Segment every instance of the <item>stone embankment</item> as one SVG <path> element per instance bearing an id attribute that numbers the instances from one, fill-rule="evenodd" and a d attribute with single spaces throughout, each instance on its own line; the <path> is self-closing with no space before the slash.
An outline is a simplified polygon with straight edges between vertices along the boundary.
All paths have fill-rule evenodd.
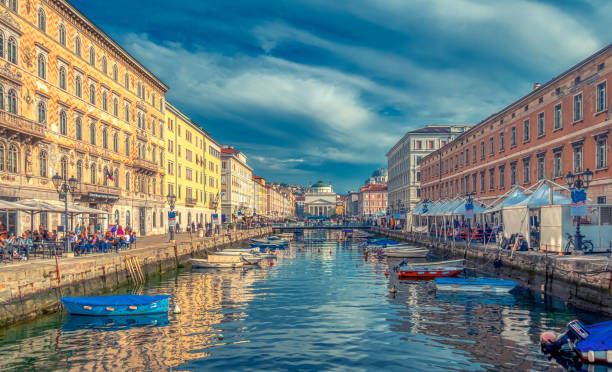
<path id="1" fill-rule="evenodd" d="M 63 296 L 80 296 L 99 295 L 110 292 L 120 286 L 128 284 L 130 280 L 126 259 L 132 256 L 136 258 L 140 264 L 145 277 L 161 274 L 175 269 L 191 257 L 229 245 L 244 241 L 250 238 L 270 234 L 272 229 L 268 227 L 257 229 L 233 232 L 231 238 L 224 236 L 201 238 L 194 234 L 178 234 L 175 242 L 170 243 L 167 235 L 144 237 L 138 239 L 134 247 L 117 253 L 95 254 L 70 258 L 37 259 L 0 265 L 0 327 L 21 321 L 31 319 L 42 314 L 61 310 L 59 298 Z"/>
<path id="2" fill-rule="evenodd" d="M 514 280 L 523 286 L 541 294 L 555 296 L 567 303 L 579 308 L 600 313 L 612 317 L 612 257 L 605 255 L 568 255 L 560 256 L 556 253 L 550 253 L 530 251 L 525 252 L 501 250 L 493 244 L 486 247 L 482 244 L 468 243 L 463 241 L 451 242 L 438 240 L 411 233 L 377 228 L 373 228 L 372 231 L 392 238 L 430 247 L 434 252 L 442 256 L 465 258 L 469 259 L 467 267 L 483 272 Z"/>

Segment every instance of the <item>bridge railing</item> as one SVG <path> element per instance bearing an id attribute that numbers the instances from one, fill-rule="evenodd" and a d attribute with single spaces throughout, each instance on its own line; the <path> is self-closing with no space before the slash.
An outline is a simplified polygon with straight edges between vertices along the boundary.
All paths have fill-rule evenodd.
<path id="1" fill-rule="evenodd" d="M 370 227 L 360 223 L 356 222 L 344 223 L 322 222 L 324 223 L 307 223 L 309 224 L 301 223 L 280 223 L 272 224 L 272 227 L 276 228 L 280 228 L 287 229 L 294 228 L 298 229 L 303 228 L 318 228 L 316 227 L 325 228 L 334 228 L 338 229 L 345 228 L 349 229 L 352 228 L 365 228 Z"/>

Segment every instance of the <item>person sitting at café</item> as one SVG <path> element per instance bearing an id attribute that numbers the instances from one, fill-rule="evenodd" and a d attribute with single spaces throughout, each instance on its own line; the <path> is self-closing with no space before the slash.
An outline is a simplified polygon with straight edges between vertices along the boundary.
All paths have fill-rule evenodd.
<path id="1" fill-rule="evenodd" d="M 115 240 L 110 231 L 107 231 L 105 234 L 103 241 L 102 248 L 104 253 L 108 252 L 109 249 L 113 249 L 112 248 L 115 243 Z"/>
<path id="2" fill-rule="evenodd" d="M 101 250 L 104 237 L 104 236 L 101 231 L 101 230 L 98 229 L 96 234 L 96 250 L 100 251 Z"/>
<path id="3" fill-rule="evenodd" d="M 526 251 L 528 250 L 528 245 L 523 235 L 524 234 L 518 234 L 517 238 L 515 239 L 514 244 L 511 250 Z"/>

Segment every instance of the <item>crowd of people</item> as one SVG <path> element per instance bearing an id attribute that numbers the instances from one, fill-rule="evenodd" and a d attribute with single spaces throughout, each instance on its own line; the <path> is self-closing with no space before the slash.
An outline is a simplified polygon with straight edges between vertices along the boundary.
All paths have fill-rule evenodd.
<path id="1" fill-rule="evenodd" d="M 136 234 L 129 225 L 125 229 L 120 225 L 112 226 L 103 233 L 99 226 L 95 233 L 88 234 L 86 227 L 77 225 L 74 230 L 69 232 L 70 242 L 73 252 L 77 255 L 94 252 L 102 252 L 106 253 L 113 250 L 117 251 L 120 249 L 127 248 L 136 241 Z"/>

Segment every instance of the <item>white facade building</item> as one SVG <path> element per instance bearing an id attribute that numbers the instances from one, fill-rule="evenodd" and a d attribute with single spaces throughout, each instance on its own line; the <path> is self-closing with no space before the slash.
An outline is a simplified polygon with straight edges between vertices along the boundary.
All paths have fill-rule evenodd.
<path id="1" fill-rule="evenodd" d="M 329 217 L 336 213 L 337 199 L 337 194 L 333 191 L 333 187 L 322 182 L 323 181 L 319 181 L 307 189 L 304 202 L 306 215 L 322 216 Z"/>

